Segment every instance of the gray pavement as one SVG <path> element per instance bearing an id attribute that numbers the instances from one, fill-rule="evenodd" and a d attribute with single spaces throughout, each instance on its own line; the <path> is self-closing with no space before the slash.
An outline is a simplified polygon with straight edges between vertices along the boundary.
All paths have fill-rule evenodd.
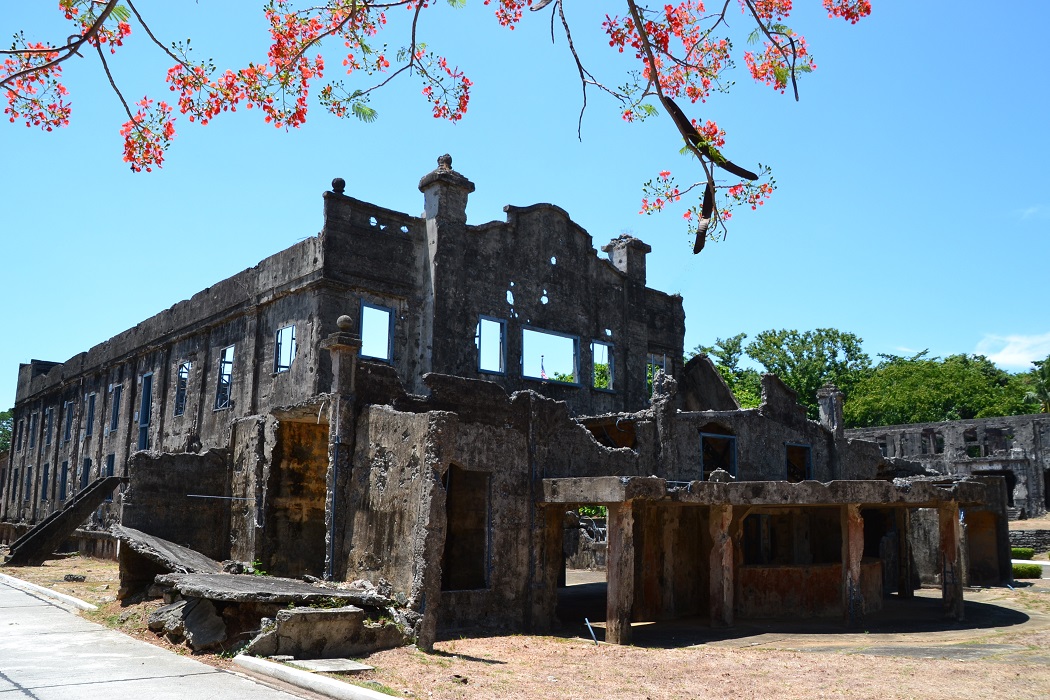
<path id="1" fill-rule="evenodd" d="M 114 700 L 146 698 L 150 700 L 194 700 L 250 697 L 254 700 L 299 700 L 299 696 L 280 691 L 135 639 L 88 621 L 44 597 L 17 589 L 0 582 L 0 700 L 30 698 L 40 700 Z"/>

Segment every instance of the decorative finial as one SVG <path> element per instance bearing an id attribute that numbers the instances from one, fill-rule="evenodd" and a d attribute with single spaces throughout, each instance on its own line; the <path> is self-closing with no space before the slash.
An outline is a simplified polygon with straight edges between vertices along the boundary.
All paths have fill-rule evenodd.
<path id="1" fill-rule="evenodd" d="M 452 170 L 452 159 L 451 155 L 446 153 L 437 159 L 439 170 Z"/>
<path id="2" fill-rule="evenodd" d="M 345 179 L 337 177 L 332 180 L 332 191 L 337 194 L 344 195 L 345 187 Z"/>
<path id="3" fill-rule="evenodd" d="M 337 318 L 336 323 L 341 332 L 349 333 L 353 326 L 353 319 L 348 315 L 342 315 Z"/>

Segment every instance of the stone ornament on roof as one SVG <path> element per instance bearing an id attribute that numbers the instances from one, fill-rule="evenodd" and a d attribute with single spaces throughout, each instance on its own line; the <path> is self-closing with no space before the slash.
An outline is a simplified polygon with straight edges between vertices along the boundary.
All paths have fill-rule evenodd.
<path id="1" fill-rule="evenodd" d="M 446 153 L 437 159 L 438 167 L 421 178 L 418 188 L 421 192 L 433 184 L 439 182 L 461 188 L 465 190 L 469 193 L 475 191 L 475 185 L 463 175 L 452 169 L 452 157 Z"/>

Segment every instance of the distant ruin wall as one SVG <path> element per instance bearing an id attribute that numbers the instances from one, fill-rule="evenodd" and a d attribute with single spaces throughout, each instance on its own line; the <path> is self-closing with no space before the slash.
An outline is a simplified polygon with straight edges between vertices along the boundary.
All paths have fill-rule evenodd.
<path id="1" fill-rule="evenodd" d="M 1034 549 L 1036 553 L 1050 552 L 1050 530 L 1011 530 L 1009 534 L 1010 543 L 1011 547 L 1030 547 Z"/>

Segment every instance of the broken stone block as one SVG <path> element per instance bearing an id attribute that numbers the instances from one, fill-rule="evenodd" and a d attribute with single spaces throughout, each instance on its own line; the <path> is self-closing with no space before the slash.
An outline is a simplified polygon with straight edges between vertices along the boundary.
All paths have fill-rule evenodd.
<path id="1" fill-rule="evenodd" d="M 147 621 L 148 628 L 158 634 L 162 634 L 171 642 L 177 644 L 185 641 L 195 652 L 215 647 L 227 638 L 225 624 L 210 601 L 202 599 L 188 599 L 164 606 L 151 613 Z"/>

